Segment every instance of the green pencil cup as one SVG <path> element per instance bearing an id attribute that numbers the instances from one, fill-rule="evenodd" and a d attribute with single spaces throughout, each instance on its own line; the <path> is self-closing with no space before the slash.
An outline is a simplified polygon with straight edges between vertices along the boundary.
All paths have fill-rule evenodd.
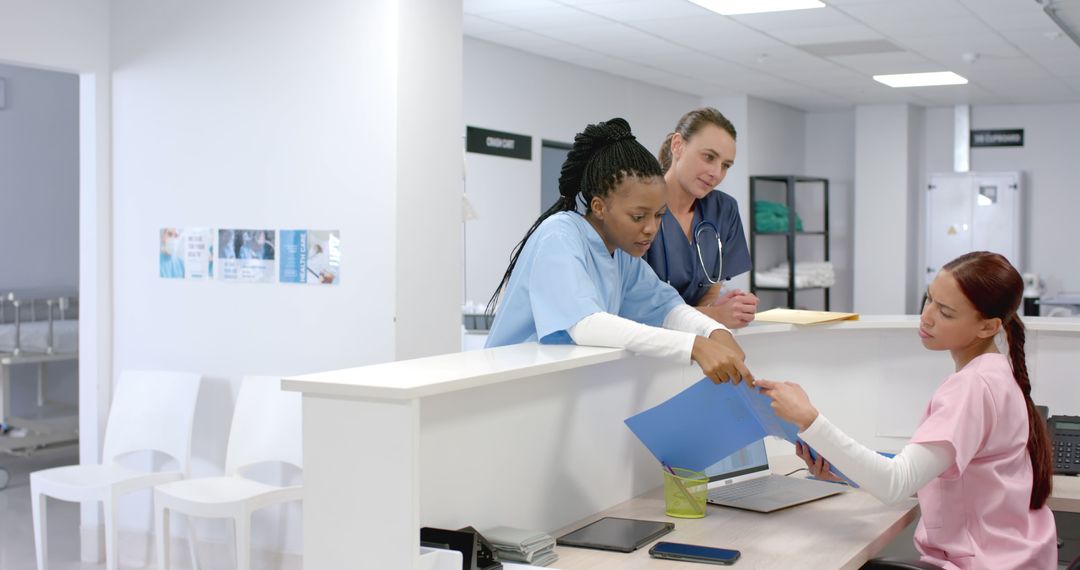
<path id="1" fill-rule="evenodd" d="M 708 479 L 704 473 L 686 469 L 665 467 L 663 471 L 664 477 L 665 514 L 672 517 L 683 518 L 700 518 L 705 517 Z"/>

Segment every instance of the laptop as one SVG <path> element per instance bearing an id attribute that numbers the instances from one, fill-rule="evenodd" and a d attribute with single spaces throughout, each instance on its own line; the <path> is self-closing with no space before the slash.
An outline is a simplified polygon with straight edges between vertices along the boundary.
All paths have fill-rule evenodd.
<path id="1" fill-rule="evenodd" d="M 847 490 L 845 486 L 828 482 L 771 474 L 764 440 L 758 440 L 704 470 L 709 479 L 707 503 L 765 513 L 771 512 L 838 494 Z"/>

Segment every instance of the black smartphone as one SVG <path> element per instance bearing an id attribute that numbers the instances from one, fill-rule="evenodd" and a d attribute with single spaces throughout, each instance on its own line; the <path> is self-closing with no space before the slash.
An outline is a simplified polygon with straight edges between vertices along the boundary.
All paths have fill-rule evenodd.
<path id="1" fill-rule="evenodd" d="M 653 558 L 725 565 L 734 564 L 741 556 L 741 551 L 695 545 L 660 541 L 656 543 L 648 552 Z"/>

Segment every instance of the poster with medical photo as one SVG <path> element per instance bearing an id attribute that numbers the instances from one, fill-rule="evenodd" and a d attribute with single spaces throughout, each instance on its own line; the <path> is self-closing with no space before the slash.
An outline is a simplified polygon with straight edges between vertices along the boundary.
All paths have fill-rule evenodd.
<path id="1" fill-rule="evenodd" d="M 298 283 L 318 285 L 337 285 L 340 280 L 340 230 L 282 230 L 280 242 L 280 281 L 284 283 Z"/>
<path id="2" fill-rule="evenodd" d="M 159 274 L 161 278 L 172 279 L 207 280 L 213 277 L 214 240 L 212 228 L 162 228 L 159 232 Z"/>
<path id="3" fill-rule="evenodd" d="M 276 231 L 271 229 L 221 229 L 217 231 L 218 253 L 218 279 L 223 281 L 272 283 L 277 280 L 277 264 Z"/>

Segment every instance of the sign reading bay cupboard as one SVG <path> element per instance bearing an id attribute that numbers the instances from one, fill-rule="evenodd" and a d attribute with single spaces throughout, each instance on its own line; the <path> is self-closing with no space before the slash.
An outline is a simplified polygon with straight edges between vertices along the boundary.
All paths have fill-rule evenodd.
<path id="1" fill-rule="evenodd" d="M 989 129 L 987 130 L 971 130 L 970 147 L 1024 147 L 1024 129 Z"/>
<path id="2" fill-rule="evenodd" d="M 493 155 L 527 160 L 531 160 L 532 150 L 532 144 L 530 136 L 471 127 L 467 127 L 466 148 L 468 152 Z"/>

